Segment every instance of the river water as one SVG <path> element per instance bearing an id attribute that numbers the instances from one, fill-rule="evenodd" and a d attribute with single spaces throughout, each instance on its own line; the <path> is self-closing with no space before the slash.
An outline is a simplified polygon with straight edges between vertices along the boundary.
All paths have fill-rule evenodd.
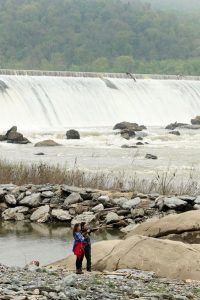
<path id="1" fill-rule="evenodd" d="M 63 258 L 73 253 L 72 250 L 73 241 L 71 228 L 61 224 L 39 224 L 19 222 L 17 223 L 9 222 L 0 223 L 0 264 L 4 264 L 10 266 L 20 266 L 22 267 L 33 260 L 38 260 L 43 265 L 50 263 Z M 108 231 L 102 230 L 95 233 L 91 234 L 91 242 L 105 240 L 117 239 L 123 236 L 117 231 Z"/>

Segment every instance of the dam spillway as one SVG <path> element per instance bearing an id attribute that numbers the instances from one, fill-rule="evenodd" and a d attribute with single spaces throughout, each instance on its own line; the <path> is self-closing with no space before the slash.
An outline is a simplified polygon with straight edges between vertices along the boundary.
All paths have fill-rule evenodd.
<path id="1" fill-rule="evenodd" d="M 194 77 L 167 76 L 153 75 L 136 75 L 132 78 L 127 74 L 93 73 L 53 72 L 32 71 L 0 70 L 0 128 L 5 129 L 15 124 L 22 129 L 31 130 L 38 130 L 42 129 L 55 130 L 60 128 L 77 127 L 96 127 L 113 126 L 115 123 L 123 121 L 130 121 L 152 126 L 156 125 L 163 126 L 171 122 L 190 122 L 190 119 L 200 114 L 200 77 Z"/>

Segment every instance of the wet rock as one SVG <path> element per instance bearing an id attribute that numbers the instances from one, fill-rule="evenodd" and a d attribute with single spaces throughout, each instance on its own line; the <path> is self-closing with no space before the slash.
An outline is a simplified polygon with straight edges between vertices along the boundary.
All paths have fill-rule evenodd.
<path id="1" fill-rule="evenodd" d="M 10 194 L 8 194 L 5 196 L 5 200 L 7 204 L 12 205 L 16 205 L 17 202 L 14 195 Z"/>
<path id="2" fill-rule="evenodd" d="M 66 132 L 66 135 L 67 139 L 80 139 L 80 135 L 78 131 L 73 129 L 69 130 Z"/>
<path id="3" fill-rule="evenodd" d="M 17 128 L 18 127 L 14 126 L 13 127 L 9 129 L 5 135 L 1 135 L 0 141 L 7 141 L 7 143 L 24 144 L 30 143 L 30 141 L 26 138 L 21 133 L 17 132 Z"/>
<path id="4" fill-rule="evenodd" d="M 137 148 L 138 148 L 138 147 L 134 145 L 130 146 L 132 145 L 127 145 L 125 144 L 120 147 L 126 149 L 126 148 L 129 149 L 134 148 L 132 149 Z"/>
<path id="5" fill-rule="evenodd" d="M 117 222 L 121 219 L 120 218 L 117 214 L 113 212 L 109 212 L 106 217 L 106 224 L 109 224 Z"/>
<path id="6" fill-rule="evenodd" d="M 52 216 L 57 219 L 61 221 L 69 221 L 73 218 L 72 217 L 69 213 L 68 211 L 61 209 L 53 209 L 51 213 Z"/>
<path id="7" fill-rule="evenodd" d="M 46 154 L 42 152 L 37 152 L 39 153 L 35 153 L 35 155 L 40 156 L 42 156 Z"/>
<path id="8" fill-rule="evenodd" d="M 176 135 L 176 136 L 180 136 L 181 135 L 179 131 L 170 131 L 169 134 Z"/>
<path id="9" fill-rule="evenodd" d="M 147 159 L 151 159 L 155 160 L 159 158 L 155 155 L 150 154 L 146 154 L 145 158 Z"/>
<path id="10" fill-rule="evenodd" d="M 143 125 L 141 125 L 141 126 L 136 123 L 126 122 L 120 122 L 122 123 L 118 123 L 114 126 L 113 130 L 117 130 L 117 129 L 121 130 L 128 129 L 133 129 L 135 131 L 142 131 L 142 130 L 147 128 Z"/>
<path id="11" fill-rule="evenodd" d="M 41 141 L 35 144 L 34 146 L 37 147 L 48 147 L 57 146 L 61 146 L 61 145 L 52 140 L 43 140 L 45 141 Z"/>
<path id="12" fill-rule="evenodd" d="M 193 119 L 191 119 L 191 124 L 194 125 L 200 125 L 200 116 L 197 116 Z"/>
<path id="13" fill-rule="evenodd" d="M 182 123 L 174 122 L 176 123 L 172 123 L 166 126 L 165 129 L 172 130 L 173 130 L 179 127 L 183 127 L 185 125 L 189 125 L 186 123 Z"/>
<path id="14" fill-rule="evenodd" d="M 120 133 L 123 138 L 128 140 L 135 137 L 135 131 L 132 129 L 122 129 Z"/>
<path id="15" fill-rule="evenodd" d="M 50 217 L 49 213 L 50 209 L 49 205 L 45 205 L 40 207 L 34 211 L 30 218 L 31 221 L 39 223 L 43 223 L 46 222 L 49 218 Z"/>
<path id="16" fill-rule="evenodd" d="M 143 145 L 145 144 L 141 142 L 137 142 L 136 145 L 138 146 Z"/>
<path id="17" fill-rule="evenodd" d="M 136 198 L 124 201 L 121 206 L 123 209 L 127 209 L 131 210 L 131 208 L 133 208 L 140 204 L 142 201 L 139 197 L 136 197 Z"/>
<path id="18" fill-rule="evenodd" d="M 22 205 L 32 207 L 38 207 L 41 203 L 41 194 L 39 193 L 34 193 L 32 194 L 28 196 L 27 196 L 20 201 L 20 205 Z"/>

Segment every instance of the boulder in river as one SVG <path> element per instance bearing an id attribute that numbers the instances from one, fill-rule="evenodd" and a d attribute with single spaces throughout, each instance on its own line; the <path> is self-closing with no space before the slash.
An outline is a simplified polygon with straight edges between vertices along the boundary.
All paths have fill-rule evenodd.
<path id="1" fill-rule="evenodd" d="M 116 129 L 122 130 L 129 129 L 129 130 L 131 129 L 135 131 L 142 131 L 142 130 L 147 128 L 143 125 L 138 125 L 137 123 L 125 122 L 126 121 L 118 123 L 114 126 L 113 130 L 118 130 Z"/>
<path id="2" fill-rule="evenodd" d="M 77 130 L 71 129 L 72 130 L 68 130 L 66 133 L 67 140 L 68 139 L 80 139 L 80 134 Z"/>
<path id="3" fill-rule="evenodd" d="M 179 131 L 170 131 L 169 134 L 176 135 L 176 136 L 180 136 L 181 135 Z"/>
<path id="4" fill-rule="evenodd" d="M 135 136 L 135 130 L 133 129 L 122 129 L 120 133 L 123 138 L 129 140 L 130 138 L 134 138 Z"/>
<path id="5" fill-rule="evenodd" d="M 145 158 L 147 159 L 151 159 L 155 160 L 159 158 L 155 155 L 150 154 L 146 154 Z"/>
<path id="6" fill-rule="evenodd" d="M 185 123 L 182 123 L 174 122 L 176 123 L 172 123 L 166 126 L 165 129 L 172 130 L 173 130 L 179 127 L 182 127 L 189 124 Z"/>
<path id="7" fill-rule="evenodd" d="M 191 124 L 194 125 L 200 125 L 200 116 L 199 115 L 197 116 L 193 119 L 191 119 Z"/>
<path id="8" fill-rule="evenodd" d="M 31 142 L 26 138 L 21 133 L 17 132 L 17 126 L 13 126 L 13 127 L 9 129 L 5 135 L 1 135 L 0 137 L 0 141 L 7 141 L 7 143 L 22 144 L 27 144 Z"/>
<path id="9" fill-rule="evenodd" d="M 57 146 L 61 146 L 61 145 L 52 140 L 43 140 L 45 141 L 41 141 L 35 144 L 34 146 L 37 147 L 48 147 Z"/>

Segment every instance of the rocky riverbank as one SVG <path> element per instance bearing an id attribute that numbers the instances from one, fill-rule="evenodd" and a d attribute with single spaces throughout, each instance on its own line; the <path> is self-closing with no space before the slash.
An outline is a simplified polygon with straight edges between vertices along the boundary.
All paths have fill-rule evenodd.
<path id="1" fill-rule="evenodd" d="M 159 278 L 152 272 L 147 272 L 135 270 L 119 270 L 113 273 L 97 273 L 78 275 L 72 273 L 62 268 L 23 268 L 7 267 L 0 265 L 0 300 L 46 300 L 50 299 L 59 300 L 103 300 L 107 299 L 120 300 L 136 299 L 145 300 L 162 300 L 166 299 L 171 300 L 184 300 L 191 299 L 195 300 L 200 298 L 200 283 L 198 282 L 189 280 L 185 281 L 171 280 L 164 278 Z"/>
<path id="2" fill-rule="evenodd" d="M 34 185 L 30 184 L 21 186 L 17 186 L 10 184 L 5 185 L 0 185 L 0 220 L 7 221 L 22 221 L 42 223 L 49 222 L 64 222 L 72 226 L 76 223 L 84 221 L 95 226 L 108 226 L 118 228 L 123 228 L 122 231 L 127 232 L 133 229 L 136 224 L 141 223 L 153 217 L 159 218 L 169 214 L 175 214 L 187 211 L 200 209 L 200 196 L 189 196 L 185 195 L 179 196 L 164 196 L 157 194 L 145 194 L 129 192 L 124 192 L 102 191 L 91 189 L 86 189 L 63 185 Z"/>

